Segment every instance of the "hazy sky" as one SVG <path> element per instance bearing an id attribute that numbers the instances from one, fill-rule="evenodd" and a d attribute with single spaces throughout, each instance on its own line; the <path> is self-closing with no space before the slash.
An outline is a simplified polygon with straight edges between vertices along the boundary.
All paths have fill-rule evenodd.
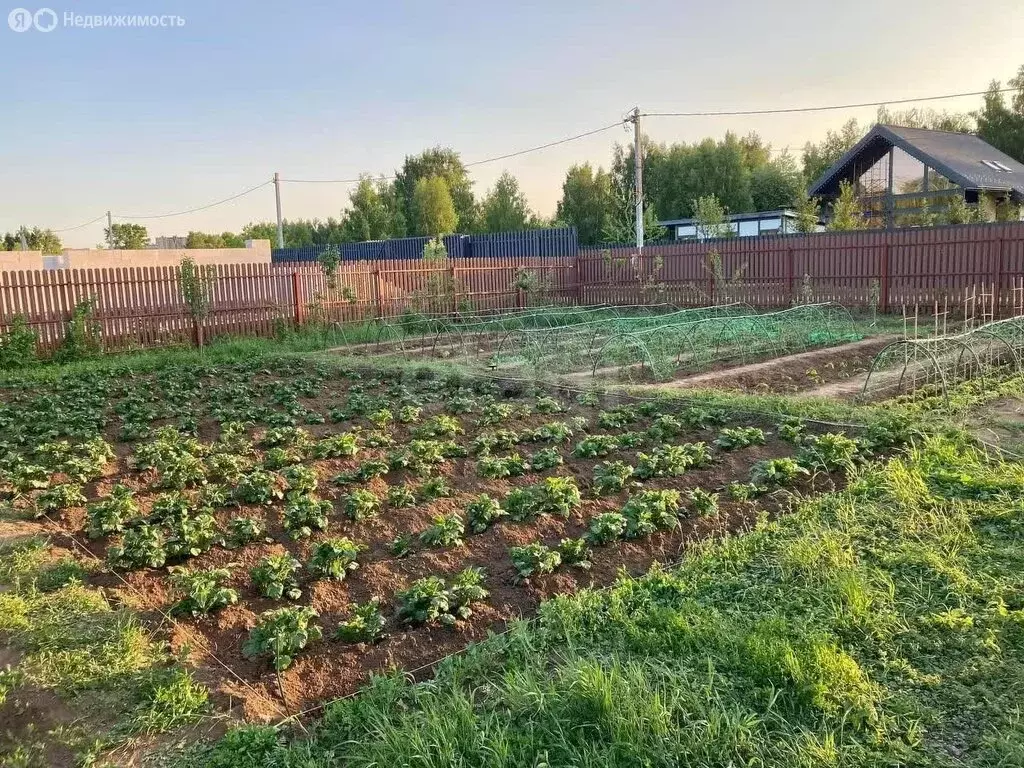
<path id="1" fill-rule="evenodd" d="M 350 178 L 362 172 L 393 173 L 406 155 L 436 144 L 453 146 L 467 162 L 521 149 L 612 123 L 638 103 L 644 111 L 751 109 L 872 101 L 984 89 L 992 78 L 1007 80 L 1024 61 L 1024 0 L 869 0 L 833 4 L 816 0 L 673 0 L 565 2 L 283 2 L 191 0 L 157 3 L 100 0 L 49 6 L 58 14 L 175 14 L 185 19 L 184 27 L 31 30 L 20 34 L 0 25 L 0 233 L 24 223 L 63 229 L 111 211 L 125 215 L 173 212 L 217 201 L 280 173 L 286 178 Z M 649 118 L 643 128 L 657 141 L 678 141 L 755 130 L 776 147 L 799 147 L 852 116 L 870 121 L 874 108 L 854 112 L 730 118 Z M 533 208 L 553 213 L 566 167 L 575 162 L 608 163 L 613 142 L 629 140 L 628 132 L 617 129 L 570 144 L 474 169 L 475 189 L 481 195 L 503 169 L 518 175 Z M 269 187 L 227 205 L 182 217 L 145 221 L 151 235 L 240 229 L 247 221 L 274 218 L 273 189 Z M 282 189 L 285 217 L 336 217 L 347 201 L 346 185 L 288 185 Z M 102 223 L 62 235 L 67 246 L 90 246 L 102 240 Z M 930 106 L 969 110 L 980 103 L 971 97 Z"/>

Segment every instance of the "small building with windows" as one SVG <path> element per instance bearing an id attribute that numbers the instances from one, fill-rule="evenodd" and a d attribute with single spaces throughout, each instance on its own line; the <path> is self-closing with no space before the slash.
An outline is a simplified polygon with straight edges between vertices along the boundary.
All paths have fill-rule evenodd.
<path id="1" fill-rule="evenodd" d="M 891 228 L 941 223 L 952 201 L 958 199 L 977 209 L 982 220 L 1019 218 L 1024 196 L 1024 165 L 973 134 L 878 124 L 810 186 L 808 195 L 821 199 L 826 219 L 844 181 L 852 186 L 870 226 Z"/>
<path id="2" fill-rule="evenodd" d="M 668 238 L 677 241 L 705 240 L 720 236 L 729 236 L 747 237 L 766 235 L 791 234 L 797 232 L 797 214 L 789 209 L 726 215 L 722 233 L 709 232 L 698 224 L 695 218 L 684 218 L 659 221 L 659 225 L 668 229 Z"/>

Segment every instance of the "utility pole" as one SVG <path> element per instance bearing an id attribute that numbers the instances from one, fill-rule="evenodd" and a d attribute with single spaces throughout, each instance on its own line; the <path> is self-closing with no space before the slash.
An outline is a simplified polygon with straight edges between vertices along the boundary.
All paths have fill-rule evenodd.
<path id="1" fill-rule="evenodd" d="M 280 250 L 284 248 L 282 213 L 280 186 L 280 181 L 279 172 L 274 172 L 274 181 L 276 200 L 277 228 L 277 246 Z"/>
<path id="2" fill-rule="evenodd" d="M 631 119 L 634 125 L 634 149 L 635 171 L 635 218 L 636 246 L 638 253 L 642 253 L 644 242 L 644 225 L 642 165 L 640 111 L 638 106 L 633 111 Z"/>
<path id="3" fill-rule="evenodd" d="M 112 216 L 110 211 L 108 209 L 107 214 L 107 245 L 108 249 L 112 249 L 113 236 L 112 223 Z"/>

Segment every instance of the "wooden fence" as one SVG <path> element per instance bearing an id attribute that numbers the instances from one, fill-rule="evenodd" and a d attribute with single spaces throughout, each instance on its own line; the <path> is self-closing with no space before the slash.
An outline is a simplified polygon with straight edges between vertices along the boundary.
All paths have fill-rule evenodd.
<path id="1" fill-rule="evenodd" d="M 1015 302 L 1013 288 L 1024 274 L 1024 222 L 920 229 L 751 238 L 650 246 L 639 256 L 630 248 L 581 251 L 577 257 L 456 259 L 433 263 L 421 259 L 353 262 L 340 265 L 332 282 L 316 263 L 222 265 L 212 268 L 210 309 L 202 324 L 206 339 L 229 335 L 270 336 L 282 328 L 317 321 L 341 322 L 396 315 L 407 310 L 435 313 L 508 309 L 533 304 L 670 303 L 687 307 L 740 300 L 760 308 L 776 308 L 804 302 L 835 300 L 849 306 L 899 312 L 901 306 L 953 304 L 970 291 L 985 290 L 996 315 L 1008 313 Z M 0 272 L 0 329 L 20 314 L 37 334 L 43 351 L 59 346 L 75 306 L 91 299 L 107 349 L 145 347 L 193 341 L 196 329 L 181 295 L 179 270 L 175 267 L 137 267 L 133 268 Z"/>

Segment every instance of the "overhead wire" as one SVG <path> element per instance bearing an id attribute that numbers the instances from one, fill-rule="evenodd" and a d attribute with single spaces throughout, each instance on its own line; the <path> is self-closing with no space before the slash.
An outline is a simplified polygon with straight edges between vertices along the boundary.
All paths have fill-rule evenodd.
<path id="1" fill-rule="evenodd" d="M 116 214 L 112 214 L 114 218 L 133 220 L 158 219 L 169 218 L 198 212 L 212 208 L 232 201 L 238 199 L 266 186 L 273 184 L 273 179 L 268 179 L 239 193 L 215 202 L 201 206 L 181 211 L 171 213 L 140 215 Z"/>

